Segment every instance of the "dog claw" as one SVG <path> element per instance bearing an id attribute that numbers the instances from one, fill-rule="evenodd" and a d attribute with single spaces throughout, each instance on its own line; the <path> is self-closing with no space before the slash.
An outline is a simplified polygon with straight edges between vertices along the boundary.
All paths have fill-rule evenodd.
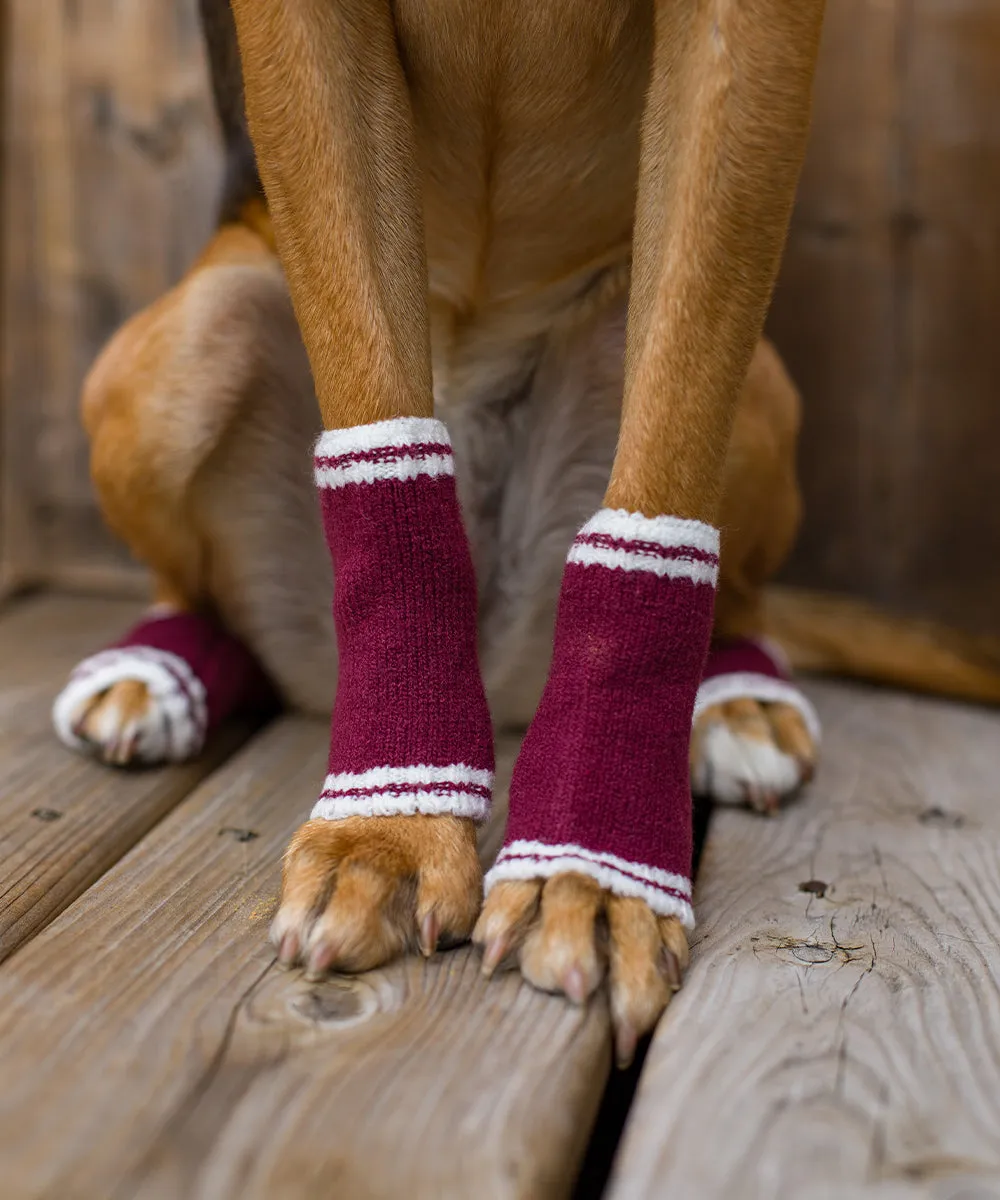
<path id="1" fill-rule="evenodd" d="M 577 1006 L 582 1005 L 586 1002 L 588 994 L 585 976 L 579 966 L 574 964 L 565 973 L 561 981 L 563 991 L 569 1001 Z"/>
<path id="2" fill-rule="evenodd" d="M 298 937 L 294 932 L 288 932 L 282 937 L 278 951 L 278 961 L 282 966 L 289 967 L 293 966 L 298 958 L 300 949 Z"/>
<path id="3" fill-rule="evenodd" d="M 321 941 L 312 951 L 309 957 L 306 973 L 307 978 L 311 981 L 315 981 L 323 977 L 335 961 L 339 952 L 338 946 L 332 942 Z"/>
<path id="4" fill-rule="evenodd" d="M 132 759 L 134 752 L 139 740 L 138 733 L 133 733 L 127 738 L 119 738 L 113 745 L 108 760 L 111 765 L 122 766 L 128 764 Z"/>
<path id="5" fill-rule="evenodd" d="M 638 1039 L 637 1034 L 633 1026 L 626 1021 L 616 1026 L 614 1039 L 615 1043 L 615 1055 L 616 1063 L 619 1069 L 624 1069 L 631 1065 L 634 1058 Z"/>
<path id="6" fill-rule="evenodd" d="M 674 952 L 665 947 L 661 947 L 661 970 L 671 990 L 675 992 L 680 989 L 682 982 L 682 975 L 678 959 Z"/>
<path id="7" fill-rule="evenodd" d="M 420 919 L 419 926 L 418 943 L 421 954 L 425 957 L 430 958 L 436 950 L 440 933 L 440 922 L 433 908 Z"/>
<path id="8" fill-rule="evenodd" d="M 501 935 L 487 941 L 483 953 L 481 972 L 486 978 L 490 978 L 507 953 L 508 947 L 508 940 L 505 936 Z"/>

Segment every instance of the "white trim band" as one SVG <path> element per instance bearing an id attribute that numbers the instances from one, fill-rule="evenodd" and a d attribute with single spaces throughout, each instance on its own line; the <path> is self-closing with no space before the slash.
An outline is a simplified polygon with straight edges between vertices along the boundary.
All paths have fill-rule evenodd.
<path id="1" fill-rule="evenodd" d="M 582 847 L 569 844 L 552 845 L 531 841 L 515 841 L 502 849 L 495 864 L 485 877 L 484 889 L 487 894 L 497 883 L 504 881 L 549 878 L 560 873 L 575 872 L 591 877 L 602 887 L 617 895 L 642 899 L 659 916 L 676 916 L 687 929 L 694 928 L 694 913 L 690 902 L 691 884 L 685 877 L 623 860 L 613 855 L 599 855 Z M 661 877 L 672 882 L 658 886 L 652 879 Z"/>
<path id="2" fill-rule="evenodd" d="M 390 448 L 404 448 L 427 444 L 452 446 L 446 425 L 436 418 L 401 417 L 337 430 L 327 430 L 319 436 L 315 445 L 315 456 L 320 457 L 335 457 L 353 453 Z"/>
<path id="3" fill-rule="evenodd" d="M 353 462 L 346 466 L 330 467 L 317 466 L 315 470 L 316 487 L 333 489 L 352 484 L 367 484 L 389 480 L 398 481 L 408 481 L 423 476 L 454 476 L 454 461 L 451 455 L 428 455 L 423 457 L 401 457 L 391 461 L 377 462 Z"/>
<path id="4" fill-rule="evenodd" d="M 311 819 L 338 820 L 357 816 L 424 815 L 448 814 L 468 818 L 481 823 L 489 817 L 494 772 L 459 763 L 445 766 L 418 765 L 398 767 L 383 766 L 356 773 L 334 773 L 327 776 L 322 793 L 311 813 Z"/>
<path id="5" fill-rule="evenodd" d="M 661 578 L 685 579 L 698 584 L 718 585 L 720 538 L 717 528 L 703 522 L 666 515 L 651 518 L 622 509 L 601 509 L 580 529 L 567 556 L 567 563 L 585 566 L 599 566 L 613 570 L 646 572 Z"/>
<path id="6" fill-rule="evenodd" d="M 431 478 L 454 475 L 454 462 L 449 435 L 443 422 L 433 418 L 398 418 L 362 426 L 327 431 L 320 435 L 315 446 L 315 481 L 318 488 L 333 489 L 352 484 L 369 484 L 386 481 L 407 481 L 426 476 Z"/>
<path id="7" fill-rule="evenodd" d="M 642 514 L 622 509 L 605 509 L 599 510 L 579 531 L 580 536 L 595 534 L 623 540 L 651 542 L 665 548 L 687 547 L 709 554 L 719 555 L 721 543 L 719 529 L 702 521 L 665 515 L 650 518 Z"/>
<path id="8" fill-rule="evenodd" d="M 821 739 L 821 725 L 817 711 L 810 701 L 793 683 L 754 672 L 735 672 L 716 676 L 702 683 L 698 690 L 693 713 L 693 722 L 708 707 L 743 698 L 755 699 L 767 703 L 784 703 L 797 710 L 802 717 L 808 733 L 818 747 Z"/>
<path id="9" fill-rule="evenodd" d="M 463 763 L 444 766 L 420 765 L 396 767 L 386 765 L 357 773 L 342 772 L 329 774 L 324 783 L 324 791 L 345 791 L 359 789 L 384 788 L 390 785 L 427 785 L 439 783 L 473 785 L 477 787 L 491 789 L 493 785 L 494 775 L 490 770 L 470 767 Z"/>
<path id="10" fill-rule="evenodd" d="M 719 569 L 717 565 L 680 558 L 672 559 L 616 548 L 573 544 L 567 558 L 567 563 L 587 566 L 596 565 L 611 569 L 648 572 L 662 578 L 688 579 L 697 584 L 717 585 Z"/>
<path id="11" fill-rule="evenodd" d="M 94 748 L 74 731 L 74 726 L 86 703 L 119 682 L 133 680 L 145 683 L 151 695 L 157 702 L 157 711 L 165 726 L 167 747 L 164 756 L 167 761 L 180 762 L 196 757 L 204 745 L 208 722 L 207 699 L 204 686 L 184 659 L 168 651 L 137 645 L 106 650 L 81 661 L 53 704 L 52 719 L 58 737 L 69 749 L 89 754 Z"/>
<path id="12" fill-rule="evenodd" d="M 569 855 L 620 870 L 636 876 L 656 886 L 678 891 L 690 898 L 691 884 L 687 877 L 645 864 L 635 863 L 608 852 L 592 851 L 577 844 L 561 843 L 552 844 L 534 840 L 519 839 L 504 847 L 498 857 L 502 858 L 511 854 L 541 858 L 556 858 Z"/>

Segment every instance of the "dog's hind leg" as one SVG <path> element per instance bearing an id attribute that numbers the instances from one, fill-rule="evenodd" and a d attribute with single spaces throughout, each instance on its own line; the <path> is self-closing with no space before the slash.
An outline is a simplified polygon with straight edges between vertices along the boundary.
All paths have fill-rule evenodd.
<path id="1" fill-rule="evenodd" d="M 303 962 L 311 972 L 372 967 L 409 945 L 431 953 L 439 942 L 467 937 L 479 908 L 482 887 L 473 826 L 488 813 L 493 777 L 492 729 L 477 660 L 476 581 L 456 494 L 452 450 L 445 426 L 433 417 L 426 261 L 413 121 L 389 0 L 333 4 L 312 0 L 237 0 L 233 5 L 243 65 L 248 116 L 282 257 L 312 370 L 325 431 L 316 448 L 316 477 L 335 580 L 334 608 L 340 664 L 328 772 L 311 819 L 295 836 L 286 854 L 282 900 L 272 930 L 283 963 Z"/>
<path id="2" fill-rule="evenodd" d="M 488 970 L 514 948 L 526 979 L 581 1002 L 602 978 L 604 921 L 617 1058 L 626 1063 L 679 984 L 688 955 L 685 928 L 691 927 L 691 815 L 688 754 L 694 702 L 708 650 L 719 561 L 719 518 L 725 459 L 739 390 L 760 331 L 780 255 L 808 126 L 809 96 L 822 16 L 821 0 L 688 4 L 657 2 L 652 76 L 644 119 L 620 437 L 604 508 L 583 527 L 568 555 L 557 616 L 553 659 L 545 692 L 515 768 L 506 842 L 487 880 L 486 904 L 476 930 Z"/>
<path id="3" fill-rule="evenodd" d="M 83 416 L 91 442 L 91 472 L 106 521 L 153 572 L 156 607 L 120 644 L 81 663 L 54 706 L 55 727 L 68 745 L 118 765 L 179 760 L 196 756 L 209 729 L 235 710 L 271 704 L 259 662 L 288 703 L 317 712 L 328 707 L 335 665 L 329 606 L 330 581 L 308 469 L 309 445 L 317 424 L 309 373 L 280 267 L 267 238 L 262 209 L 253 225 L 235 221 L 222 226 L 186 279 L 118 331 L 90 371 L 83 390 Z"/>
<path id="4" fill-rule="evenodd" d="M 747 804 L 770 814 L 811 775 L 817 759 L 820 722 L 812 706 L 795 684 L 781 648 L 764 637 L 763 587 L 781 568 L 797 534 L 801 505 L 795 470 L 800 400 L 774 349 L 762 341 L 754 355 L 739 401 L 726 460 L 720 522 L 722 547 L 712 644 L 695 707 L 690 758 L 693 791 L 723 803 Z"/>
<path id="5" fill-rule="evenodd" d="M 81 663 L 53 708 L 56 728 L 67 745 L 119 765 L 184 759 L 196 755 L 208 730 L 233 710 L 271 704 L 271 687 L 258 664 L 262 661 L 284 699 L 300 708 L 323 711 L 332 693 L 335 659 L 328 605 L 330 582 L 306 464 L 316 419 L 308 368 L 277 257 L 246 123 L 236 30 L 228 0 L 200 0 L 201 16 L 226 167 L 219 207 L 219 227 L 197 262 L 176 287 L 125 325 L 103 351 L 84 383 L 83 414 L 92 445 L 92 473 L 105 518 L 153 573 L 156 608 L 116 646 Z"/>

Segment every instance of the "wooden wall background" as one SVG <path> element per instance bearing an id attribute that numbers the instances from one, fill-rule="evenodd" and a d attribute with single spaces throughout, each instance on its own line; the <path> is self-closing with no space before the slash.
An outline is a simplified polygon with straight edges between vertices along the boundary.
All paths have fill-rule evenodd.
<path id="1" fill-rule="evenodd" d="M 769 326 L 805 396 L 807 414 L 800 458 L 808 522 L 788 576 L 811 585 L 854 591 L 897 607 L 934 615 L 986 632 L 1000 632 L 1000 12 L 1000 0 L 830 0 L 817 88 L 813 140 Z"/>
<path id="2" fill-rule="evenodd" d="M 107 338 L 126 317 L 164 292 L 194 257 L 210 230 L 221 165 L 194 0 L 2 0 L 7 24 L 4 82 L 2 357 L 3 416 L 2 575 L 7 587 L 40 579 L 120 590 L 139 578 L 125 552 L 103 528 L 89 486 L 86 446 L 77 413 L 78 388 L 87 368 Z"/>
<path id="3" fill-rule="evenodd" d="M 801 462 L 808 521 L 787 577 L 798 582 L 846 591 L 985 631 L 1000 632 L 1000 245 L 1000 0 L 829 0 L 812 145 L 769 327 L 807 400 Z M 137 580 L 123 552 L 102 529 L 88 485 L 85 445 L 75 410 L 80 379 L 101 344 L 126 315 L 150 301 L 183 271 L 208 231 L 219 173 L 218 146 L 207 91 L 194 0 L 7 0 L 3 122 L 2 353 L 2 576 L 5 586 L 40 580 L 121 590 Z"/>

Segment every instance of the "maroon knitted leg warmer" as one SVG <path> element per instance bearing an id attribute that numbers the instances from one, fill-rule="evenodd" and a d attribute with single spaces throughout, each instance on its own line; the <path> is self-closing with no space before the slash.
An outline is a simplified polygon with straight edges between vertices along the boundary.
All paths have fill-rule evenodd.
<path id="1" fill-rule="evenodd" d="M 322 434 L 316 447 L 316 480 L 320 493 L 325 531 L 334 566 L 334 609 L 340 667 L 332 724 L 328 776 L 312 817 L 334 820 L 354 816 L 410 814 L 451 814 L 483 821 L 488 816 L 494 769 L 492 730 L 477 659 L 477 598 L 473 567 L 457 499 L 451 443 L 444 425 L 435 419 L 401 418 Z"/>
<path id="2" fill-rule="evenodd" d="M 501 880 L 537 878 L 568 871 L 585 873 L 617 895 L 641 897 L 660 915 L 676 915 L 689 927 L 693 922 L 691 895 L 692 821 L 688 755 L 693 706 L 710 638 L 719 551 L 718 531 L 705 523 L 666 516 L 651 518 L 621 510 L 602 510 L 578 533 L 567 559 L 557 616 L 553 660 L 546 688 L 515 768 L 510 795 L 510 817 L 504 846 L 486 880 L 487 890 Z"/>

